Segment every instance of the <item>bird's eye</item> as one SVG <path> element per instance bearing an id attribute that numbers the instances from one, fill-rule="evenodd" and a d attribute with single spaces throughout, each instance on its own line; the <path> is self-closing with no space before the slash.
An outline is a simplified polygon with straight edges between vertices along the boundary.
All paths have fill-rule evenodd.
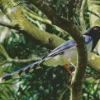
<path id="1" fill-rule="evenodd" d="M 100 29 L 97 27 L 95 27 L 94 30 L 99 31 L 100 31 Z"/>

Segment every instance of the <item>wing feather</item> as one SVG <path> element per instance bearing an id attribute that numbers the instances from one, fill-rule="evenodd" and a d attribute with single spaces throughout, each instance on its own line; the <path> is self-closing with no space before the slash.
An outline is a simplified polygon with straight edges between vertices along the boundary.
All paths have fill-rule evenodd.
<path id="1" fill-rule="evenodd" d="M 66 42 L 59 46 L 53 50 L 51 52 L 46 58 L 49 57 L 53 57 L 59 54 L 64 52 L 64 51 L 69 49 L 77 45 L 75 41 L 74 40 L 70 40 Z M 92 41 L 92 38 L 89 36 L 83 35 L 83 36 L 85 40 L 86 45 L 87 44 L 91 41 Z"/>

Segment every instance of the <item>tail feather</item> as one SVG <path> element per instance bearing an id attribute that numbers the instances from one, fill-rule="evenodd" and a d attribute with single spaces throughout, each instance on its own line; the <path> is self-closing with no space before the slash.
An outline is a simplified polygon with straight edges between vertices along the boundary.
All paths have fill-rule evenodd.
<path id="1" fill-rule="evenodd" d="M 45 59 L 38 61 L 29 65 L 24 67 L 25 68 L 21 68 L 21 69 L 6 75 L 0 78 L 0 83 L 4 83 L 2 82 L 12 79 L 15 75 L 19 76 L 23 75 L 23 71 L 26 75 L 27 74 L 32 70 L 34 70 L 37 66 L 45 61 Z"/>

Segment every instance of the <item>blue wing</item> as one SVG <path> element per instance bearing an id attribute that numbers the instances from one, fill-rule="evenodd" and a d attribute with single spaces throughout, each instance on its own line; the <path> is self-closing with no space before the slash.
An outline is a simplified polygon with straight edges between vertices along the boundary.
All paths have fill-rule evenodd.
<path id="1" fill-rule="evenodd" d="M 69 49 L 75 46 L 76 46 L 76 42 L 74 40 L 70 40 L 66 42 L 59 46 L 53 50 L 51 52 L 46 58 L 48 57 L 52 57 L 59 54 L 64 52 L 64 51 Z M 92 41 L 92 38 L 90 36 L 84 35 L 83 36 L 85 40 L 86 45 L 87 44 Z"/>

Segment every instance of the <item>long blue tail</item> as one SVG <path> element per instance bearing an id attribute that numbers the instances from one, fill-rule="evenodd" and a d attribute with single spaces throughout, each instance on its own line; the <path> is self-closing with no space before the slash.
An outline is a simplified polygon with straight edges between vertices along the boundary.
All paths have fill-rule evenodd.
<path id="1" fill-rule="evenodd" d="M 24 74 L 22 73 L 27 74 L 31 71 L 35 71 L 33 70 L 39 65 L 45 61 L 45 59 L 38 61 L 29 65 L 22 68 L 21 69 L 6 75 L 0 78 L 0 83 L 4 83 L 3 82 L 11 79 L 15 77 L 13 76 L 20 76 Z"/>

